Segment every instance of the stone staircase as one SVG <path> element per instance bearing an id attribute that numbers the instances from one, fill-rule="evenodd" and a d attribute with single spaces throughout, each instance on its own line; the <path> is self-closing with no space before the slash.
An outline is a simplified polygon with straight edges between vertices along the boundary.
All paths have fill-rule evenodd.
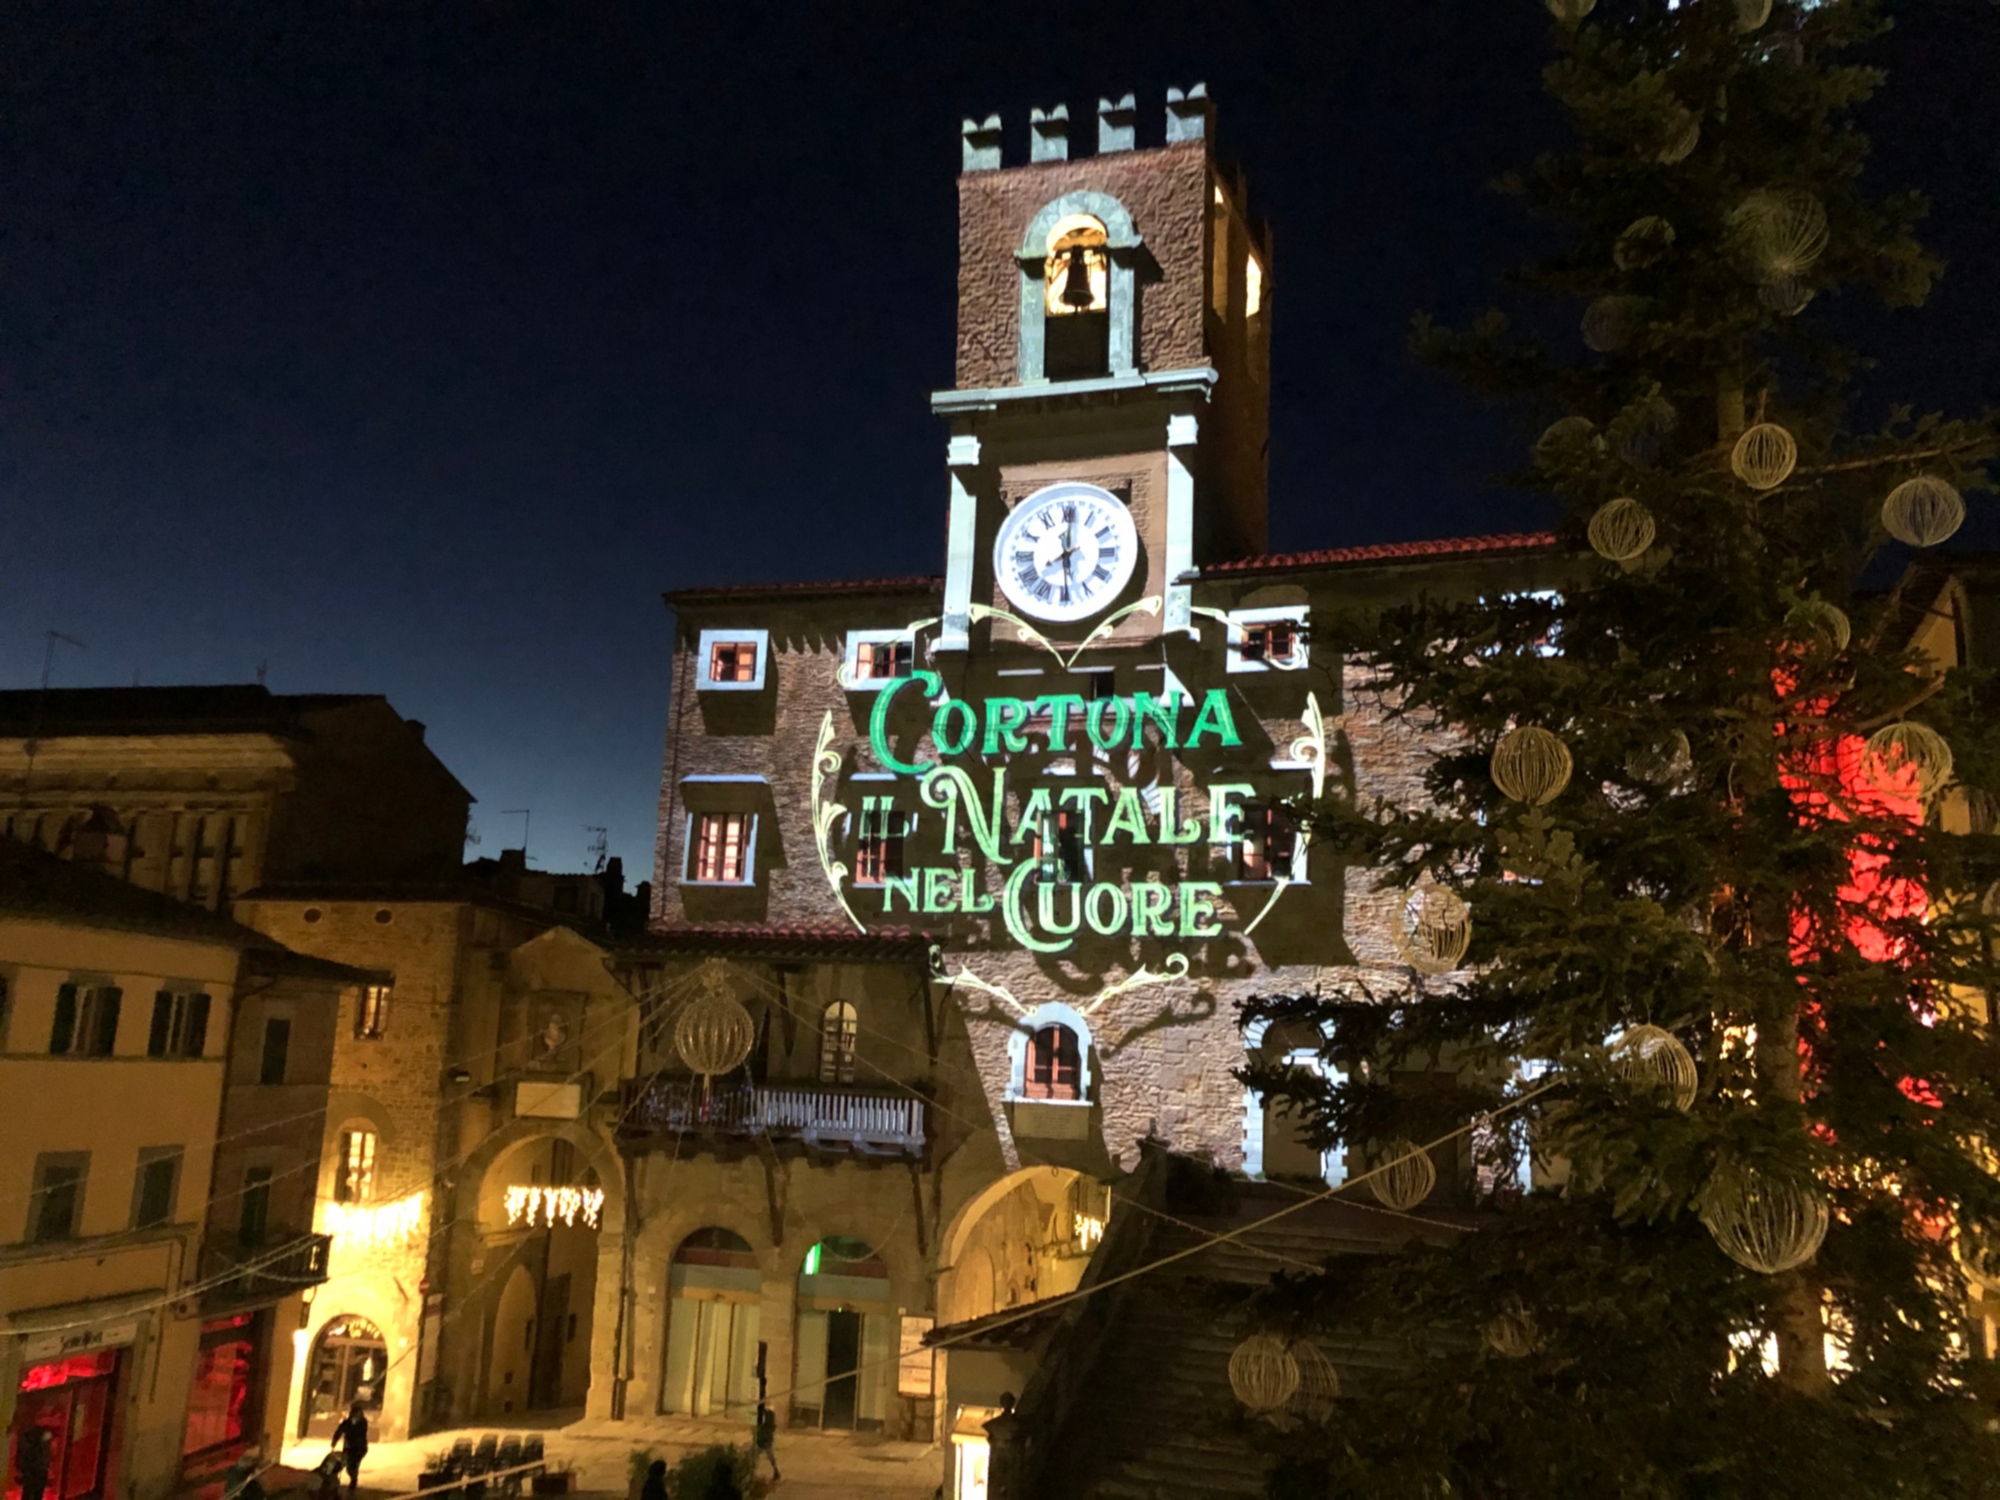
<path id="1" fill-rule="evenodd" d="M 1219 1304 L 1218 1292 L 1264 1285 L 1277 1273 L 1315 1270 L 1332 1258 L 1389 1251 L 1412 1236 L 1410 1223 L 1359 1204 L 1332 1201 L 1308 1205 L 1235 1241 L 1209 1244 L 1184 1260 L 1105 1291 L 1115 1302 L 1087 1375 L 1042 1463 L 1038 1493 L 1054 1500 L 1182 1500 L 1263 1494 L 1263 1458 L 1256 1445 L 1260 1434 L 1235 1400 L 1227 1376 L 1228 1357 L 1250 1330 L 1244 1313 Z M 1145 1252 L 1148 1262 L 1204 1243 L 1208 1236 L 1246 1226 L 1301 1201 L 1301 1193 L 1274 1184 L 1205 1184 L 1206 1203 L 1175 1208 L 1181 1194 L 1169 1194 L 1166 1214 L 1154 1226 Z M 1348 1386 L 1390 1361 L 1390 1350 L 1357 1341 L 1321 1341 Z M 1425 1217 L 1471 1223 L 1471 1215 L 1428 1210 Z"/>

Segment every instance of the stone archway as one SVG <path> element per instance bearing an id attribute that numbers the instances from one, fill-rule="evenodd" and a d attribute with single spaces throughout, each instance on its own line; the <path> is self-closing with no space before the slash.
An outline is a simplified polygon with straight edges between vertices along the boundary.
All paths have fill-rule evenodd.
<path id="1" fill-rule="evenodd" d="M 1067 1168 L 1041 1166 L 1021 1169 L 995 1181 L 963 1206 L 944 1236 L 939 1297 L 940 1322 L 954 1323 L 1061 1295 L 1075 1288 L 1106 1225 L 1110 1210 L 1110 1189 L 1087 1175 Z"/>

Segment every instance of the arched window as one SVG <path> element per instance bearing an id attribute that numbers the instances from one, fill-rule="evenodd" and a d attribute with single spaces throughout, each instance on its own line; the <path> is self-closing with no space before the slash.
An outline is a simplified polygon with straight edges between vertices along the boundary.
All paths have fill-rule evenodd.
<path id="1" fill-rule="evenodd" d="M 1067 1026 L 1057 1023 L 1040 1028 L 1030 1036 L 1022 1086 L 1022 1097 L 1027 1099 L 1075 1101 L 1082 1097 L 1081 1049 L 1077 1034 Z"/>
<path id="2" fill-rule="evenodd" d="M 836 1001 L 828 1006 L 822 1016 L 820 1036 L 819 1078 L 822 1083 L 850 1083 L 854 1082 L 858 1031 L 858 1016 L 854 1006 L 846 1002 Z"/>
<path id="3" fill-rule="evenodd" d="M 1135 258 L 1141 243 L 1128 212 L 1116 199 L 1099 192 L 1078 190 L 1044 205 L 1031 221 L 1017 254 L 1021 279 L 1018 379 L 1022 383 L 1134 374 L 1137 370 Z"/>

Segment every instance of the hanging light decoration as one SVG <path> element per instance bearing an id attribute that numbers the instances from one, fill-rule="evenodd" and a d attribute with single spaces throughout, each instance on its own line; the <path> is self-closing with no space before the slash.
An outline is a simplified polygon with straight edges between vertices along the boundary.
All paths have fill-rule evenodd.
<path id="1" fill-rule="evenodd" d="M 1656 536 L 1655 522 L 1643 503 L 1629 496 L 1610 500 L 1595 513 L 1588 524 L 1587 537 L 1594 551 L 1609 560 L 1623 564 L 1636 560 L 1650 548 Z"/>
<path id="2" fill-rule="evenodd" d="M 1647 1024 L 1629 1028 L 1613 1045 L 1609 1054 L 1615 1067 L 1635 1088 L 1668 1090 L 1676 1109 L 1686 1113 L 1697 1096 L 1699 1077 L 1697 1067 L 1686 1047 L 1670 1032 L 1657 1026 Z"/>
<path id="3" fill-rule="evenodd" d="M 1596 0 L 1546 0 L 1547 8 L 1557 21 L 1564 25 L 1573 26 L 1585 19 L 1594 8 Z"/>
<path id="4" fill-rule="evenodd" d="M 1369 1175 L 1368 1182 L 1373 1195 L 1385 1206 L 1400 1213 L 1412 1210 L 1426 1200 L 1436 1185 L 1436 1170 L 1427 1152 L 1406 1141 L 1397 1141 L 1385 1150 L 1386 1164 Z"/>
<path id="5" fill-rule="evenodd" d="M 1773 7 L 1772 0 L 1737 0 L 1736 30 L 1746 34 L 1758 30 L 1768 22 Z"/>
<path id="6" fill-rule="evenodd" d="M 1539 1343 L 1538 1331 L 1532 1316 L 1518 1301 L 1512 1301 L 1507 1308 L 1486 1324 L 1482 1331 L 1482 1339 L 1486 1347 L 1496 1355 L 1509 1359 L 1522 1359 L 1534 1352 Z"/>
<path id="7" fill-rule="evenodd" d="M 1471 941 L 1471 920 L 1468 904 L 1451 889 L 1427 882 L 1414 889 L 1404 906 L 1403 921 L 1397 932 L 1398 946 L 1406 963 L 1425 975 L 1443 975 L 1459 968 Z"/>
<path id="8" fill-rule="evenodd" d="M 1536 462 L 1546 467 L 1552 467 L 1560 463 L 1569 452 L 1591 438 L 1596 431 L 1595 424 L 1579 414 L 1558 419 L 1547 428 L 1534 445 L 1533 456 Z"/>
<path id="9" fill-rule="evenodd" d="M 1919 476 L 1899 484 L 1884 501 L 1881 516 L 1884 527 L 1893 537 L 1911 546 L 1923 548 L 1937 545 L 1954 535 L 1965 519 L 1966 509 L 1958 490 L 1943 480 L 1930 476 Z"/>
<path id="10" fill-rule="evenodd" d="M 1749 261 L 1760 281 L 1798 277 L 1818 261 L 1828 246 L 1829 232 L 1824 206 L 1816 196 L 1802 190 L 1766 189 L 1750 193 L 1729 216 L 1729 227 L 1739 252 Z"/>
<path id="11" fill-rule="evenodd" d="M 1628 753 L 1625 764 L 1628 775 L 1634 780 L 1649 785 L 1667 787 L 1675 786 L 1684 780 L 1692 769 L 1692 752 L 1687 735 L 1679 729 L 1674 729 Z"/>
<path id="12" fill-rule="evenodd" d="M 703 992 L 683 1009 L 675 1024 L 674 1039 L 677 1052 L 691 1071 L 705 1079 L 732 1071 L 743 1063 L 755 1041 L 755 1024 L 747 1010 L 729 989 L 720 963 L 710 965 L 702 977 Z"/>
<path id="13" fill-rule="evenodd" d="M 1232 1353 L 1228 1363 L 1228 1376 L 1232 1390 L 1243 1406 L 1252 1413 L 1266 1413 L 1281 1410 L 1299 1389 L 1302 1374 L 1296 1360 L 1283 1340 L 1271 1334 L 1257 1334 L 1245 1339 Z"/>
<path id="14" fill-rule="evenodd" d="M 1802 312 L 1814 299 L 1816 292 L 1800 278 L 1785 276 L 1766 280 L 1758 288 L 1759 301 L 1766 307 L 1782 316 L 1793 317 Z"/>
<path id="15" fill-rule="evenodd" d="M 1802 1266 L 1815 1256 L 1829 1227 L 1829 1208 L 1819 1188 L 1808 1180 L 1772 1176 L 1741 1165 L 1720 1166 L 1704 1191 L 1700 1217 L 1721 1250 L 1740 1265 L 1769 1276 Z"/>
<path id="16" fill-rule="evenodd" d="M 1669 221 L 1657 215 L 1648 215 L 1636 220 L 1620 233 L 1613 247 L 1613 261 L 1618 269 L 1628 271 L 1646 268 L 1662 260 L 1671 250 L 1676 240 L 1676 232 Z"/>
<path id="17" fill-rule="evenodd" d="M 1785 624 L 1790 639 L 1801 645 L 1816 645 L 1836 654 L 1846 649 L 1851 639 L 1852 629 L 1848 617 L 1837 607 L 1821 599 L 1808 599 L 1794 606 L 1787 614 Z"/>
<path id="18" fill-rule="evenodd" d="M 1750 488 L 1762 491 L 1776 488 L 1790 476 L 1796 465 L 1798 453 L 1796 441 L 1786 429 L 1776 423 L 1760 422 L 1747 428 L 1734 445 L 1731 455 L 1731 466 L 1737 477 Z"/>
<path id="19" fill-rule="evenodd" d="M 1928 799 L 1949 781 L 1954 767 L 1954 757 L 1949 743 L 1935 731 L 1920 722 L 1906 720 L 1885 727 L 1872 734 L 1866 743 L 1865 760 L 1870 777 L 1879 785 L 1892 785 L 1902 782 L 1906 770 L 1914 768 L 1919 796 Z"/>
<path id="20" fill-rule="evenodd" d="M 1325 1423 L 1333 1417 L 1340 1392 L 1340 1384 L 1337 1371 L 1331 1360 L 1313 1342 L 1298 1339 L 1289 1346 L 1289 1352 L 1298 1371 L 1298 1386 L 1286 1405 L 1288 1409 L 1314 1423 Z"/>
<path id="21" fill-rule="evenodd" d="M 1573 763 L 1570 751 L 1558 735 L 1536 726 L 1520 726 L 1505 734 L 1496 745 L 1490 760 L 1490 775 L 1501 792 L 1511 800 L 1535 806 L 1546 805 L 1565 789 L 1571 778 Z"/>
<path id="22" fill-rule="evenodd" d="M 1637 335 L 1645 313 L 1645 299 L 1629 295 L 1613 294 L 1596 299 L 1586 310 L 1581 323 L 1582 336 L 1587 347 L 1598 353 L 1616 353 L 1626 348 Z"/>
<path id="23" fill-rule="evenodd" d="M 1698 116 L 1676 104 L 1675 111 L 1657 137 L 1659 144 L 1654 154 L 1657 162 L 1664 165 L 1675 165 L 1688 158 L 1694 151 L 1699 143 L 1701 131 Z"/>

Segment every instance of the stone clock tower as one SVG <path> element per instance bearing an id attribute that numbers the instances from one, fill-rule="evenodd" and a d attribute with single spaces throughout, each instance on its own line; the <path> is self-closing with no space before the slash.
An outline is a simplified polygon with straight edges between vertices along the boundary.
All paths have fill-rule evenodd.
<path id="1" fill-rule="evenodd" d="M 931 399 L 949 425 L 949 548 L 940 651 L 968 651 L 988 609 L 1026 619 L 1052 642 L 1130 644 L 1189 629 L 1192 573 L 1200 565 L 1263 552 L 1265 545 L 1270 250 L 1267 232 L 1245 218 L 1243 183 L 1212 155 L 1214 113 L 1203 85 L 1168 91 L 1164 145 L 1137 150 L 1134 97 L 1099 101 L 1095 154 L 1073 161 L 1067 106 L 1031 111 L 1029 162 L 1003 168 L 1000 117 L 964 123 L 955 387 Z"/>

